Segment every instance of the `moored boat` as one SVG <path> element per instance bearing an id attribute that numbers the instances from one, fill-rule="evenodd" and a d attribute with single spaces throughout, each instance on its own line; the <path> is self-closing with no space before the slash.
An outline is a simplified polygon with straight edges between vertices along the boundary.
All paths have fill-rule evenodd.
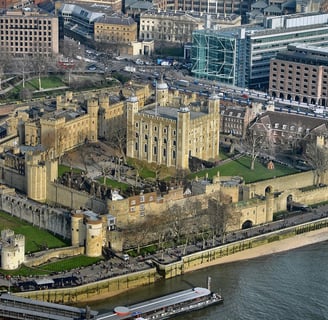
<path id="1" fill-rule="evenodd" d="M 123 319 L 152 320 L 155 319 L 160 320 L 169 319 L 181 314 L 190 312 L 208 307 L 215 304 L 223 303 L 223 299 L 222 296 L 206 288 L 198 287 L 177 292 L 157 298 L 146 301 L 127 307 L 121 307 L 121 306 L 114 308 L 114 312 L 101 315 L 96 318 L 99 320 L 116 320 Z"/>

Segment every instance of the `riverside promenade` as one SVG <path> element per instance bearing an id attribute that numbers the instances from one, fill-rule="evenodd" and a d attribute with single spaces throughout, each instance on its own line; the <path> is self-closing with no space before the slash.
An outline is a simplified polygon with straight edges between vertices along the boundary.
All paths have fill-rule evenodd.
<path id="1" fill-rule="evenodd" d="M 152 256 L 132 258 L 126 264 L 121 263 L 115 267 L 115 273 L 104 275 L 103 272 L 107 272 L 106 264 L 112 261 L 105 261 L 90 267 L 80 269 L 78 273 L 81 277 L 89 280 L 85 283 L 73 287 L 69 282 L 59 289 L 40 288 L 36 291 L 20 292 L 15 295 L 41 300 L 60 303 L 73 304 L 78 301 L 87 301 L 104 299 L 135 287 L 150 284 L 160 278 L 171 278 L 187 272 L 217 264 L 227 263 L 276 253 L 328 240 L 328 207 L 322 206 L 311 211 L 288 219 L 280 220 L 270 224 L 259 226 L 228 235 L 224 244 L 205 243 L 206 248 L 199 248 L 200 244 L 191 244 L 157 253 Z M 70 271 L 65 275 L 72 275 L 75 271 Z M 11 279 L 13 286 L 17 279 Z M 49 275 L 48 280 L 54 277 Z"/>

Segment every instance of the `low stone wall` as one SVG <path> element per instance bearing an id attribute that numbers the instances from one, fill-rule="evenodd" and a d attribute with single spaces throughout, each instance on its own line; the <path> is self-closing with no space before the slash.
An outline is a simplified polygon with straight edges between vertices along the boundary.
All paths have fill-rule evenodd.
<path id="1" fill-rule="evenodd" d="M 46 251 L 38 252 L 37 254 L 30 256 L 26 256 L 25 258 L 24 265 L 28 266 L 29 267 L 33 267 L 38 266 L 45 263 L 54 258 L 58 258 L 60 259 L 84 254 L 84 247 L 79 247 L 76 246 L 72 247 L 68 247 L 55 249 L 51 249 Z"/>
<path id="2" fill-rule="evenodd" d="M 156 263 L 160 275 L 166 279 L 181 275 L 201 265 L 206 266 L 207 263 L 213 262 L 227 256 L 249 249 L 273 242 L 293 237 L 300 234 L 324 228 L 328 228 L 328 217 L 317 221 L 306 223 L 292 227 L 287 228 L 266 234 L 228 244 L 198 252 L 185 256 L 179 261 L 169 264 L 162 264 Z"/>
<path id="3" fill-rule="evenodd" d="M 137 287 L 154 283 L 158 277 L 157 274 L 156 268 L 149 269 L 104 280 L 87 284 L 81 286 L 70 288 L 56 289 L 35 291 L 15 293 L 15 295 L 27 298 L 48 302 L 67 304 L 72 304 L 83 301 L 99 299 L 115 295 L 120 292 Z"/>

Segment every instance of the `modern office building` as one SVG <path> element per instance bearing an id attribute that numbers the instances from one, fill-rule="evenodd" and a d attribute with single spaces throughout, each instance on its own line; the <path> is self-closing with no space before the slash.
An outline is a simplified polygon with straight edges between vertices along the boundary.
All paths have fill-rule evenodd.
<path id="1" fill-rule="evenodd" d="M 279 52 L 275 58 L 271 60 L 270 69 L 270 75 L 269 92 L 271 96 L 289 100 L 299 101 L 305 103 L 309 103 L 327 107 L 328 103 L 328 48 L 317 47 L 301 44 L 289 45 L 287 51 Z"/>
<path id="2" fill-rule="evenodd" d="M 65 35 L 66 35 L 81 41 L 86 40 L 84 39 L 92 40 L 94 36 L 94 25 L 96 20 L 101 17 L 105 17 L 105 13 L 101 12 L 96 12 L 84 7 L 74 4 L 62 4 L 58 3 L 58 16 L 61 24 L 63 24 L 64 28 Z"/>
<path id="3" fill-rule="evenodd" d="M 264 27 L 252 26 L 238 27 L 220 30 L 205 29 L 193 31 L 192 58 L 193 66 L 192 71 L 195 77 L 215 80 L 219 82 L 240 87 L 260 88 L 267 89 L 269 82 L 270 64 L 270 60 L 275 57 L 278 52 L 286 50 L 288 45 L 294 42 L 324 46 L 328 46 L 328 14 L 297 14 L 284 16 L 266 18 Z"/>
<path id="4" fill-rule="evenodd" d="M 40 12 L 36 9 L 24 10 L 11 10 L 5 11 L 0 14 L 0 52 L 6 52 L 14 56 L 34 56 L 38 55 L 43 56 L 51 56 L 59 52 L 59 33 L 58 18 L 50 14 Z"/>
<path id="5" fill-rule="evenodd" d="M 244 16 L 250 9 L 251 1 L 237 0 L 157 0 L 153 2 L 157 7 L 162 10 L 185 11 L 192 11 L 200 13 L 219 14 L 227 15 L 231 14 L 235 14 Z"/>

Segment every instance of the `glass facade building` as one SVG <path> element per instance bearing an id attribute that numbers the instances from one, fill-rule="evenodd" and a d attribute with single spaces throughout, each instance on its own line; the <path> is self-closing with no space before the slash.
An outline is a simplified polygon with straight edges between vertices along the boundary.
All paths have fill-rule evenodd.
<path id="1" fill-rule="evenodd" d="M 253 26 L 240 27 L 218 30 L 207 29 L 194 31 L 193 34 L 191 57 L 193 65 L 192 70 L 195 77 L 212 80 L 235 86 L 262 89 L 268 88 L 270 71 L 270 60 L 275 57 L 278 52 L 286 50 L 288 45 L 292 43 L 304 43 L 313 45 L 328 46 L 328 24 L 320 21 L 319 17 L 326 15 L 319 15 L 311 19 L 294 20 L 281 18 L 281 25 L 266 28 Z M 317 21 L 322 23 L 314 23 Z"/>
<path id="2" fill-rule="evenodd" d="M 198 30 L 193 33 L 192 56 L 192 60 L 193 66 L 192 71 L 195 77 L 216 81 L 230 85 L 244 87 L 247 79 L 245 79 L 247 64 L 245 52 L 246 48 L 245 28 L 236 28 L 222 31 L 206 30 Z"/>

